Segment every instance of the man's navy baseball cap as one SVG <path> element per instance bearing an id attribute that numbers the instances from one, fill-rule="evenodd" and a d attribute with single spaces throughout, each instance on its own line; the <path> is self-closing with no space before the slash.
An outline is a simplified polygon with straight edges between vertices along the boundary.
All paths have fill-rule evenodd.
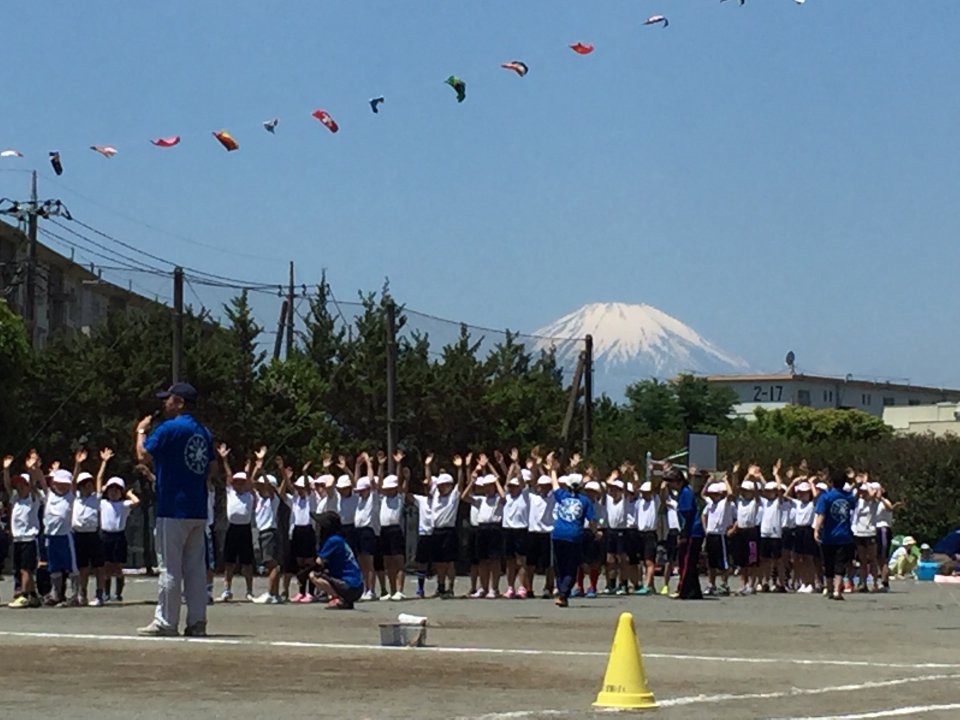
<path id="1" fill-rule="evenodd" d="M 182 398 L 187 402 L 196 402 L 198 395 L 197 390 L 190 383 L 176 383 L 171 386 L 165 391 L 157 393 L 156 397 L 160 399 L 165 399 L 171 396 L 177 396 Z"/>

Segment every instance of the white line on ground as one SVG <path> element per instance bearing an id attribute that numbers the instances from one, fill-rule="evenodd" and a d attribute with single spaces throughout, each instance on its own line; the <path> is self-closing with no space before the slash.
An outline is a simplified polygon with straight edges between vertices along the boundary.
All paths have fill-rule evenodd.
<path id="1" fill-rule="evenodd" d="M 813 716 L 797 717 L 781 720 L 871 720 L 881 718 L 910 716 L 929 712 L 948 711 L 960 710 L 960 703 L 905 707 L 851 714 L 830 716 Z"/>
<path id="2" fill-rule="evenodd" d="M 662 700 L 658 702 L 663 707 L 679 706 L 710 702 L 721 702 L 737 700 L 766 699 L 786 698 L 840 692 L 850 692 L 869 689 L 875 689 L 917 683 L 960 679 L 960 674 L 948 674 L 944 675 L 935 675 L 919 676 L 881 681 L 870 681 L 862 683 L 831 686 L 816 688 L 792 688 L 784 691 L 749 693 L 741 694 L 727 693 L 711 695 L 701 695 Z"/>
<path id="3" fill-rule="evenodd" d="M 135 635 L 14 631 L 0 631 L 0 636 L 45 639 L 188 643 L 342 650 L 350 650 L 370 652 L 397 651 L 466 654 L 470 653 L 500 655 L 533 656 L 607 657 L 609 653 L 596 651 L 509 648 L 431 646 L 420 648 L 412 648 L 350 643 L 294 641 L 268 641 L 249 639 L 208 637 L 202 638 L 162 637 L 148 637 Z M 960 663 L 885 663 L 881 662 L 784 658 L 735 657 L 682 654 L 644 653 L 644 658 L 729 663 L 817 665 L 919 670 L 925 669 L 960 670 Z"/>

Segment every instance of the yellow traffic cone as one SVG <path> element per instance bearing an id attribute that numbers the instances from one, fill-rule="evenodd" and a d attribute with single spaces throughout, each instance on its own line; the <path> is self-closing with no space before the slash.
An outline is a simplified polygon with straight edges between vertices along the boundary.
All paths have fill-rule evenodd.
<path id="1" fill-rule="evenodd" d="M 593 707 L 600 707 L 626 709 L 641 709 L 656 708 L 657 704 L 652 693 L 648 690 L 640 651 L 634 626 L 632 614 L 624 612 L 620 615 L 607 666 L 602 688 L 597 697 Z"/>

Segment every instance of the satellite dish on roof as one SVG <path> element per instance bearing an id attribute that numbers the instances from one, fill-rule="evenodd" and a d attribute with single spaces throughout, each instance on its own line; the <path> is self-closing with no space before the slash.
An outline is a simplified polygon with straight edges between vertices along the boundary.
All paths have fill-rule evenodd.
<path id="1" fill-rule="evenodd" d="M 795 354 L 792 350 L 787 353 L 785 360 L 788 367 L 789 367 L 792 375 L 795 371 Z"/>

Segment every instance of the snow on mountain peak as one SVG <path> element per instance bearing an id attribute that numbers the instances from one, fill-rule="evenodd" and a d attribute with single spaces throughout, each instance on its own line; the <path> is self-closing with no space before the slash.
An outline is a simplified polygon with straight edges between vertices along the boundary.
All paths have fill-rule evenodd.
<path id="1" fill-rule="evenodd" d="M 594 303 L 585 306 L 536 331 L 536 335 L 546 338 L 581 338 L 589 334 L 593 337 L 596 392 L 606 392 L 612 396 L 620 396 L 627 384 L 652 377 L 667 379 L 683 372 L 718 374 L 749 371 L 749 365 L 741 358 L 725 351 L 702 337 L 690 327 L 659 309 L 646 304 Z M 557 344 L 558 359 L 564 366 L 573 367 L 582 348 L 581 344 Z M 536 344 L 542 350 L 555 344 L 545 338 Z"/>

